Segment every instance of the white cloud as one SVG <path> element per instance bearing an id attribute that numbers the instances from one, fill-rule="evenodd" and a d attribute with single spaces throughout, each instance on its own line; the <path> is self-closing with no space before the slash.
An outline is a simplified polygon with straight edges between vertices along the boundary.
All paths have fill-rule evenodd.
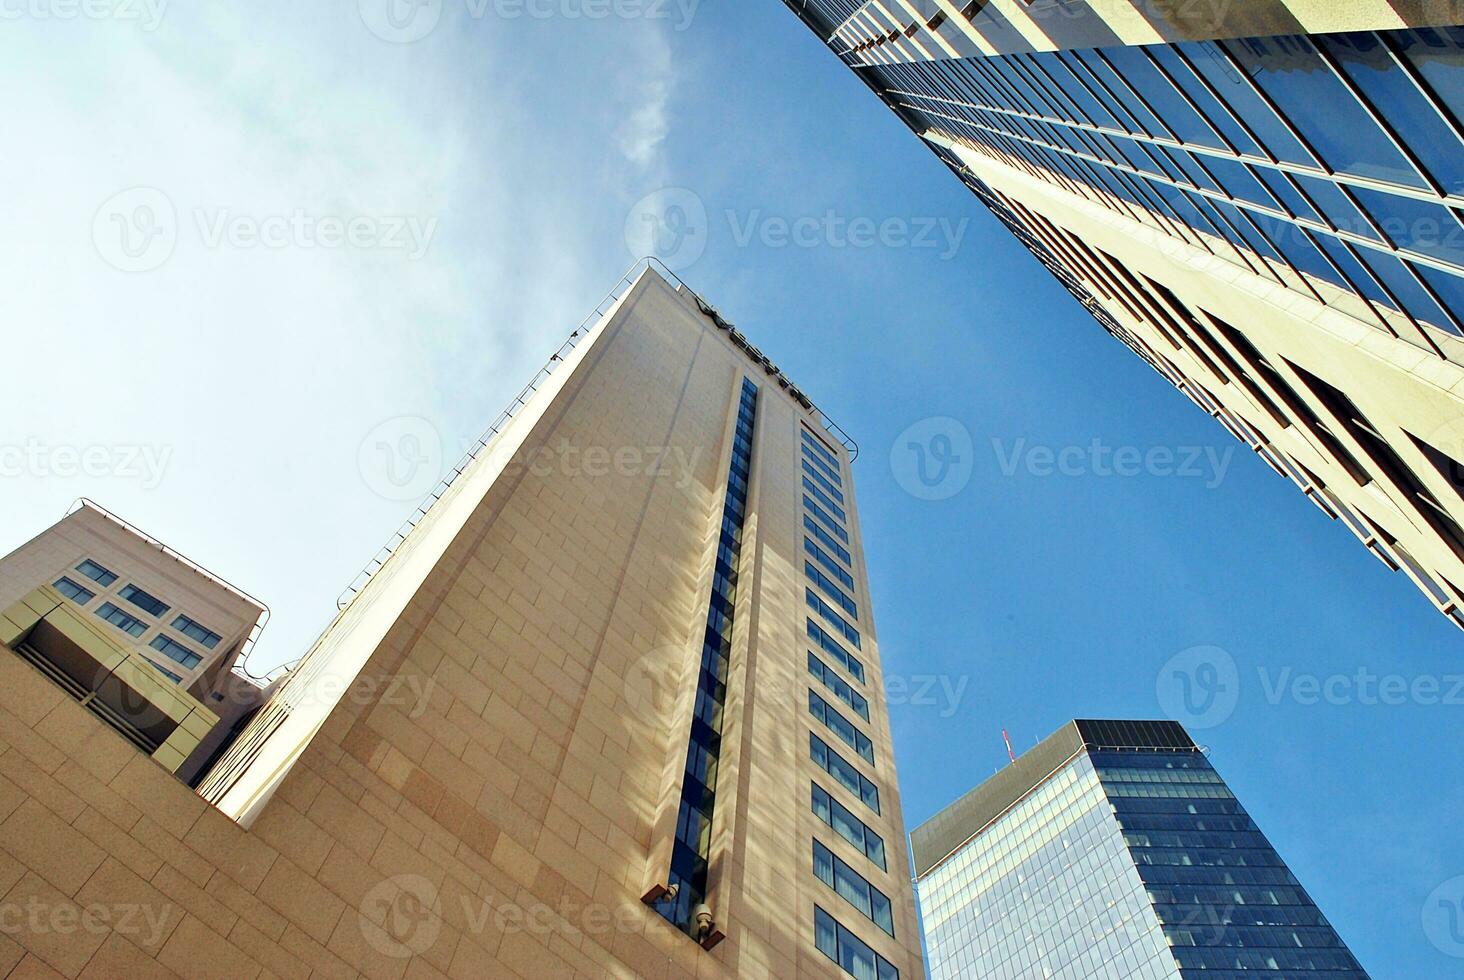
<path id="1" fill-rule="evenodd" d="M 669 43 L 660 31 L 649 30 L 641 32 L 638 46 L 642 57 L 635 59 L 630 85 L 636 105 L 617 134 L 617 143 L 626 159 L 643 169 L 652 168 L 670 131 L 669 103 L 673 89 L 674 71 Z"/>
<path id="2" fill-rule="evenodd" d="M 171 453 L 156 489 L 124 476 L 60 478 L 35 470 L 0 480 L 0 550 L 17 545 L 60 516 L 72 498 L 85 493 L 272 604 L 275 614 L 254 666 L 265 667 L 299 656 L 334 610 L 334 597 L 412 507 L 374 495 L 356 464 L 360 443 L 383 419 L 422 415 L 438 426 L 450 457 L 479 433 L 609 287 L 628 260 L 619 236 L 595 242 L 596 227 L 620 227 L 621 178 L 590 181 L 565 162 L 616 142 L 619 121 L 660 106 L 625 129 L 638 165 L 654 169 L 666 125 L 666 90 L 655 85 L 607 99 L 581 76 L 596 70 L 571 43 L 528 35 L 536 24 L 446 22 L 417 45 L 387 45 L 364 29 L 352 3 L 169 6 L 156 33 L 113 22 L 16 22 L 0 34 L 0 82 L 9 93 L 5 127 L 14 152 L 0 155 L 0 180 L 11 190 L 0 247 L 6 333 L 23 351 L 23 369 L 11 359 L 0 446 L 147 445 Z M 177 213 L 177 248 L 154 272 L 124 273 L 108 265 L 92 241 L 93 219 L 102 202 L 136 185 L 162 190 Z M 315 235 L 324 220 L 364 217 L 435 221 L 430 247 L 419 260 L 391 248 L 321 247 Z M 621 29 L 611 33 L 627 73 L 646 79 L 666 77 L 670 52 Z M 284 229 L 283 246 L 210 244 L 210 227 Z M 539 120 L 546 99 L 585 110 L 579 119 Z M 317 245 L 305 246 L 296 230 L 304 221 Z"/>

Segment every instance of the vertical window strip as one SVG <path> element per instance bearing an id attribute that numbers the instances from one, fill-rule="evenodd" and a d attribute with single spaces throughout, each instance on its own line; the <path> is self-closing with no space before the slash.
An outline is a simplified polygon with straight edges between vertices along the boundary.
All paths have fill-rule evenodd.
<path id="1" fill-rule="evenodd" d="M 656 903 L 659 914 L 690 935 L 695 927 L 692 911 L 705 901 L 708 890 L 709 850 L 729 661 L 754 434 L 759 389 L 749 379 L 743 380 L 729 469 L 728 482 L 697 684 L 696 704 L 692 720 L 668 884 L 676 887 L 676 897 Z"/>

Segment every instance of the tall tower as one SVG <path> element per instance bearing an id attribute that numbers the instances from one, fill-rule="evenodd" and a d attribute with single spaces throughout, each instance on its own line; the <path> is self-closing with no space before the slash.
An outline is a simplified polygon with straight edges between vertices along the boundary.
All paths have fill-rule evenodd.
<path id="1" fill-rule="evenodd" d="M 1366 980 L 1362 968 L 1182 726 L 1172 722 L 1078 720 L 1071 722 L 913 832 L 912 845 L 925 936 L 934 980 L 1030 976 L 1159 980 L 1316 976 L 1342 980 Z"/>
<path id="2" fill-rule="evenodd" d="M 689 290 L 647 269 L 576 333 L 346 596 L 340 614 L 200 786 L 205 799 L 283 850 L 291 837 L 319 841 L 321 881 L 339 859 L 367 876 L 341 895 L 366 917 L 377 945 L 458 976 L 921 977 L 922 962 L 851 468 L 856 448 L 768 358 Z M 467 907 L 537 912 L 538 928 L 512 928 L 462 912 Z"/>
<path id="3" fill-rule="evenodd" d="M 1464 626 L 1464 204 L 1464 37 L 1457 5 L 1416 0 L 1276 0 L 1242 3 L 959 0 L 785 0 L 810 28 L 912 128 L 1106 329 L 1360 539 L 1385 565 L 1408 575 L 1442 612 Z"/>

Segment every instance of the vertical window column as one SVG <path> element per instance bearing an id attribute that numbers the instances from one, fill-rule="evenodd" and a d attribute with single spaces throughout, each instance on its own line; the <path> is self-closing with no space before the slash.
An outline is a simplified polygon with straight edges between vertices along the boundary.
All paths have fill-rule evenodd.
<path id="1" fill-rule="evenodd" d="M 697 688 L 668 882 L 672 891 L 654 905 L 662 917 L 697 939 L 695 910 L 707 900 L 709 855 L 725 701 L 745 513 L 759 388 L 745 378 L 742 387 L 697 684 Z"/>

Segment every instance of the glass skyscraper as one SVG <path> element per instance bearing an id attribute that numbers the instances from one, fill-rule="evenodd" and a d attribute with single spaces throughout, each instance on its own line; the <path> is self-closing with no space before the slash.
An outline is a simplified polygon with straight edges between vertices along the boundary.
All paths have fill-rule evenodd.
<path id="1" fill-rule="evenodd" d="M 933 980 L 944 978 L 1162 980 L 1203 976 L 1207 980 L 1256 980 L 1261 977 L 1360 980 L 1366 973 L 1183 727 L 1172 722 L 1078 720 L 1065 726 L 1004 770 L 920 827 L 911 835 L 917 885 Z"/>
<path id="2" fill-rule="evenodd" d="M 1244 3 L 1134 3 L 911 0 L 894 4 L 840 0 L 785 0 L 843 61 L 899 115 L 1108 331 L 1355 534 L 1390 568 L 1403 571 L 1457 624 L 1464 618 L 1464 224 L 1464 34 L 1457 5 L 1309 0 Z"/>

